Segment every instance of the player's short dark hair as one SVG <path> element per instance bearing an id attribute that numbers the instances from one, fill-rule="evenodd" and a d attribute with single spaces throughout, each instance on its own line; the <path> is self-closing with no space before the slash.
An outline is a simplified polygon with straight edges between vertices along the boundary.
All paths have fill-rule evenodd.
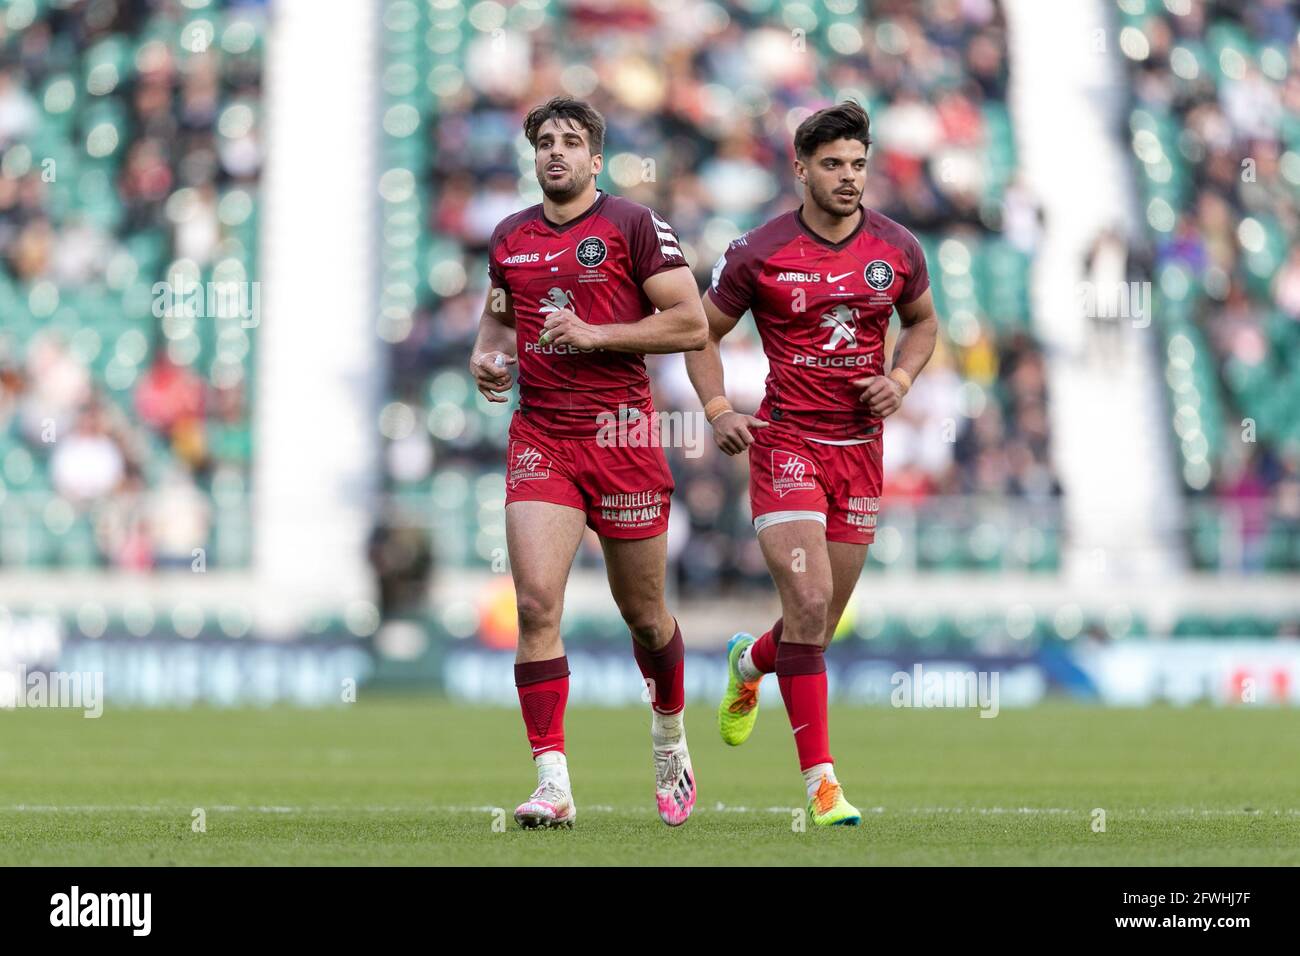
<path id="1" fill-rule="evenodd" d="M 605 128 L 604 118 L 597 110 L 584 101 L 566 97 L 554 97 L 545 103 L 534 108 L 527 114 L 523 126 L 524 133 L 530 144 L 536 149 L 540 127 L 550 119 L 566 119 L 587 132 L 590 151 L 593 155 L 602 153 Z"/>
<path id="2" fill-rule="evenodd" d="M 814 154 L 821 145 L 841 139 L 858 140 L 869 150 L 872 141 L 869 132 L 870 121 L 867 113 L 858 103 L 846 101 L 837 105 L 823 109 L 811 115 L 800 124 L 795 133 L 794 142 L 796 156 L 802 160 Z"/>

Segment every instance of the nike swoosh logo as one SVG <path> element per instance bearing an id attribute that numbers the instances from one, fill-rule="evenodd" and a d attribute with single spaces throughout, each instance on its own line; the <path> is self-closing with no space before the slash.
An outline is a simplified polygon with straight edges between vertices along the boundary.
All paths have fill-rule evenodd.
<path id="1" fill-rule="evenodd" d="M 547 253 L 544 260 L 548 262 L 562 255 L 568 251 L 568 248 L 556 253 Z"/>
<path id="2" fill-rule="evenodd" d="M 539 748 L 535 747 L 531 749 L 534 754 L 551 749 L 553 749 L 558 745 L 550 745 L 543 747 Z"/>
<path id="3" fill-rule="evenodd" d="M 799 733 L 801 730 L 806 728 L 810 724 L 806 723 L 794 729 L 792 733 L 795 734 Z"/>
<path id="4" fill-rule="evenodd" d="M 854 272 L 850 271 L 837 276 L 833 275 L 828 275 L 828 282 L 832 283 L 837 282 L 853 274 Z"/>

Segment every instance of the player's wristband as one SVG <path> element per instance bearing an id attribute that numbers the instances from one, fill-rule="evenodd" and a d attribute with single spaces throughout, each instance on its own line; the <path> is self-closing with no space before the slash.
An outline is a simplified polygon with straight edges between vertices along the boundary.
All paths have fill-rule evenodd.
<path id="1" fill-rule="evenodd" d="M 888 373 L 888 377 L 900 385 L 905 396 L 912 386 L 913 381 L 910 375 L 902 368 L 896 367 Z"/>
<path id="2" fill-rule="evenodd" d="M 734 410 L 725 396 L 717 396 L 704 405 L 704 413 L 706 417 L 706 421 L 710 424 L 723 414 Z"/>

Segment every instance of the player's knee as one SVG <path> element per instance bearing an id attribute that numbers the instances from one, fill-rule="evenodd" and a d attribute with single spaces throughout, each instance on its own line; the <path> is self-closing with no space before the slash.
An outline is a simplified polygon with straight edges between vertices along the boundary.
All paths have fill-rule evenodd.
<path id="1" fill-rule="evenodd" d="M 560 600 L 554 596 L 539 591 L 522 588 L 517 591 L 516 599 L 518 619 L 521 636 L 526 638 L 533 634 L 558 627 L 562 609 Z"/>
<path id="2" fill-rule="evenodd" d="M 661 645 L 667 635 L 662 634 L 663 622 L 663 613 L 661 607 L 651 604 L 643 607 L 627 608 L 622 611 L 623 618 L 634 640 L 647 647 L 656 647 Z"/>
<path id="3" fill-rule="evenodd" d="M 791 599 L 791 607 L 783 608 L 786 630 L 794 629 L 797 634 L 811 640 L 821 640 L 825 632 L 829 611 L 830 595 L 823 589 L 816 587 L 804 587 L 796 590 Z"/>

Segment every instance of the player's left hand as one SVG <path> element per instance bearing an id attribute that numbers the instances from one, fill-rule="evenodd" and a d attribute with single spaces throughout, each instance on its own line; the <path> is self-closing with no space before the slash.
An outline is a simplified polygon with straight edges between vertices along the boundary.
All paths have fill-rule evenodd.
<path id="1" fill-rule="evenodd" d="M 864 387 L 859 400 L 866 404 L 871 414 L 881 418 L 890 416 L 901 407 L 903 392 L 902 386 L 894 379 L 887 376 L 878 375 L 852 381 L 851 385 Z"/>
<path id="2" fill-rule="evenodd" d="M 572 310 L 565 308 L 552 313 L 545 321 L 541 335 L 541 345 L 567 345 L 581 349 L 593 349 L 599 347 L 600 335 L 598 327 L 590 325 L 579 318 Z"/>

